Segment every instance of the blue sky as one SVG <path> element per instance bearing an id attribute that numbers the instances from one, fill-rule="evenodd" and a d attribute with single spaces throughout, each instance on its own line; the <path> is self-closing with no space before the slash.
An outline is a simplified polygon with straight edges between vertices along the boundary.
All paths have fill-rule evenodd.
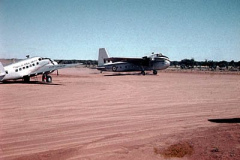
<path id="1" fill-rule="evenodd" d="M 240 61 L 240 0 L 0 0 L 0 58 L 24 58 L 25 55 L 49 57 L 56 59 L 97 59 L 99 48 L 106 47 L 110 56 L 133 57 L 141 57 L 149 54 L 152 52 L 160 52 L 166 55 L 172 60 L 180 60 L 186 58 L 193 58 L 196 60 L 231 60 Z"/>

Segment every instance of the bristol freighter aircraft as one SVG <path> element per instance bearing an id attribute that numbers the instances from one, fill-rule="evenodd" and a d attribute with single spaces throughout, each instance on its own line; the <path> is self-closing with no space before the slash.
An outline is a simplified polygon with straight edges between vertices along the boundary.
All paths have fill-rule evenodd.
<path id="1" fill-rule="evenodd" d="M 19 79 L 23 79 L 25 83 L 30 81 L 30 77 L 36 76 L 42 74 L 42 81 L 49 83 L 53 82 L 52 81 L 52 77 L 49 74 L 55 71 L 56 70 L 69 67 L 73 67 L 80 64 L 59 64 L 55 61 L 49 58 L 35 57 L 31 57 L 33 58 L 28 58 L 12 64 L 11 64 L 4 67 L 0 61 L 0 81 L 14 80 Z"/>
<path id="2" fill-rule="evenodd" d="M 152 53 L 150 56 L 146 56 L 141 58 L 129 58 L 115 57 L 111 57 L 109 58 L 108 54 L 105 48 L 100 48 L 99 51 L 98 63 L 98 67 L 97 69 L 101 71 L 122 72 L 136 71 L 140 71 L 142 75 L 145 75 L 145 71 L 153 71 L 154 76 L 155 75 L 157 74 L 157 70 L 162 70 L 168 68 L 170 65 L 170 61 L 168 57 L 161 54 L 156 54 Z"/>

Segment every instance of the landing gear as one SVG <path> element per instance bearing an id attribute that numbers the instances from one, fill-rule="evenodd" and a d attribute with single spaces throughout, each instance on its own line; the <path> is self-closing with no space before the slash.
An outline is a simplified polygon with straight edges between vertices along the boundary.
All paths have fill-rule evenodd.
<path id="1" fill-rule="evenodd" d="M 146 74 L 143 66 L 140 66 L 141 70 L 141 74 L 144 75 Z"/>
<path id="2" fill-rule="evenodd" d="M 52 77 L 48 75 L 47 76 L 46 81 L 47 83 L 51 83 L 52 81 Z"/>
<path id="3" fill-rule="evenodd" d="M 30 77 L 28 76 L 24 76 L 23 79 L 24 82 L 29 82 L 30 81 Z"/>
<path id="4" fill-rule="evenodd" d="M 42 81 L 45 82 L 46 82 L 46 76 L 48 75 L 44 74 L 42 76 Z"/>
<path id="5" fill-rule="evenodd" d="M 44 82 L 51 83 L 52 81 L 52 77 L 50 75 L 44 74 L 42 76 L 42 81 Z"/>
<path id="6" fill-rule="evenodd" d="M 157 70 L 153 70 L 153 74 L 156 75 L 157 75 Z"/>

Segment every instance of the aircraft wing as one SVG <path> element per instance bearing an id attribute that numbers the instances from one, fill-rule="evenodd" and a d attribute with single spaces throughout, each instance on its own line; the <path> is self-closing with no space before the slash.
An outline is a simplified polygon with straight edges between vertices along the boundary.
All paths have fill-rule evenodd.
<path id="1" fill-rule="evenodd" d="M 112 57 L 110 58 L 106 58 L 105 60 L 114 62 L 126 62 L 131 63 L 137 65 L 148 65 L 149 60 L 150 59 L 146 57 L 140 58 L 126 58 L 116 57 Z"/>
<path id="2" fill-rule="evenodd" d="M 54 70 L 62 69 L 65 68 L 69 68 L 77 66 L 83 64 L 81 63 L 78 63 L 74 64 L 59 64 L 51 66 L 52 68 L 53 66 Z M 52 69 L 51 67 L 50 69 Z"/>
<path id="3" fill-rule="evenodd" d="M 69 68 L 74 67 L 80 65 L 82 65 L 82 63 L 78 63 L 74 64 L 59 64 L 46 66 L 37 68 L 36 70 L 29 74 L 31 75 L 28 76 L 32 76 L 46 73 L 52 73 L 53 71 L 65 68 Z"/>

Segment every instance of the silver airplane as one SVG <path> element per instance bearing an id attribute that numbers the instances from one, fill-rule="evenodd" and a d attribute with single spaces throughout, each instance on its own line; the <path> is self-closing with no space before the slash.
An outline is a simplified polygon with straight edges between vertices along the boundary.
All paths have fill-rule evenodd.
<path id="1" fill-rule="evenodd" d="M 108 54 L 105 48 L 100 48 L 99 50 L 98 65 L 97 69 L 101 71 L 120 72 L 140 71 L 141 71 L 141 74 L 144 75 L 146 74 L 145 71 L 150 71 L 152 70 L 154 75 L 157 75 L 157 70 L 162 70 L 168 68 L 170 65 L 170 61 L 168 57 L 161 54 L 156 54 L 152 53 L 150 56 L 146 56 L 141 58 L 129 58 L 113 57 L 109 58 Z"/>
<path id="2" fill-rule="evenodd" d="M 30 77 L 36 76 L 42 74 L 42 81 L 45 82 L 50 83 L 52 82 L 52 78 L 49 74 L 55 71 L 56 70 L 64 68 L 73 67 L 78 65 L 80 64 L 59 64 L 55 61 L 49 58 L 35 57 L 31 57 L 33 58 L 28 58 L 12 64 L 11 64 L 4 67 L 0 61 L 0 81 L 15 80 L 19 79 L 23 79 L 25 83 L 30 81 Z"/>

